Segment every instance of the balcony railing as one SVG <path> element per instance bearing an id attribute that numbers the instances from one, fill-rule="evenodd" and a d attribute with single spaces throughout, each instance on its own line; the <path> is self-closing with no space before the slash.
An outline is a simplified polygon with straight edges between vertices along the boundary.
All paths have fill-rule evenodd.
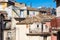
<path id="1" fill-rule="evenodd" d="M 60 27 L 52 27 L 51 29 L 56 31 L 60 31 Z"/>
<path id="2" fill-rule="evenodd" d="M 51 35 L 50 31 L 45 30 L 47 31 L 44 32 L 43 30 L 39 29 L 35 29 L 33 30 L 29 30 L 29 33 L 26 34 L 29 36 L 41 36 L 39 35 L 44 36 L 50 36 Z"/>
<path id="3" fill-rule="evenodd" d="M 51 30 L 52 34 L 57 35 L 57 32 L 60 31 L 60 27 L 52 27 Z"/>
<path id="4" fill-rule="evenodd" d="M 38 33 L 27 33 L 28 36 L 50 36 L 52 34 L 49 32 L 42 32 Z"/>

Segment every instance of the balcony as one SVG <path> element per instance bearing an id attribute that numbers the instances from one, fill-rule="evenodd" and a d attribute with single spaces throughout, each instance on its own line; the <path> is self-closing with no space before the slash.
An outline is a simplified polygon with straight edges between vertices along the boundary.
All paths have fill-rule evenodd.
<path id="1" fill-rule="evenodd" d="M 52 34 L 57 35 L 58 31 L 60 31 L 60 27 L 53 27 L 51 28 L 52 30 L 51 29 Z"/>
<path id="2" fill-rule="evenodd" d="M 53 36 L 54 35 L 58 35 L 57 34 L 58 31 L 52 31 Z"/>
<path id="3" fill-rule="evenodd" d="M 11 19 L 5 19 L 2 21 L 7 22 L 11 22 Z"/>
<path id="4" fill-rule="evenodd" d="M 51 27 L 52 31 L 60 31 L 60 27 L 52 27 L 52 29 Z"/>
<path id="5" fill-rule="evenodd" d="M 45 31 L 45 32 L 39 29 L 34 30 L 36 29 L 32 30 L 29 30 L 29 33 L 27 33 L 27 36 L 50 36 L 51 35 L 50 31 Z"/>
<path id="6" fill-rule="evenodd" d="M 52 34 L 48 32 L 41 32 L 39 33 L 27 33 L 27 36 L 50 36 Z"/>
<path id="7" fill-rule="evenodd" d="M 5 23 L 4 31 L 5 30 L 10 30 L 11 28 L 11 22 L 9 22 Z"/>
<path id="8" fill-rule="evenodd" d="M 10 30 L 11 28 L 11 18 L 5 17 L 4 21 L 3 19 L 4 23 L 4 30 Z"/>

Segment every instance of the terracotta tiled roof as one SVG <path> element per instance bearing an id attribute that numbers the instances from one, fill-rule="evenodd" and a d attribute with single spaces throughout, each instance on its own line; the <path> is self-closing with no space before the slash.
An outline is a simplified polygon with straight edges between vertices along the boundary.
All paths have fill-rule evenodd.
<path id="1" fill-rule="evenodd" d="M 39 14 L 39 15 L 32 17 L 28 17 L 24 20 L 16 24 L 30 24 L 36 22 L 43 22 L 46 18 L 46 20 L 50 19 L 48 20 L 55 18 L 55 16 L 51 15 L 45 15 Z"/>
<path id="2" fill-rule="evenodd" d="M 40 14 L 38 15 L 37 14 L 37 18 L 39 16 L 40 17 L 44 19 L 51 19 L 55 18 L 55 15 L 51 15 L 45 14 Z"/>
<path id="3" fill-rule="evenodd" d="M 28 17 L 24 20 L 20 22 L 19 23 L 20 24 L 30 24 L 36 22 L 41 22 L 43 20 L 39 17 L 35 16 L 33 17 Z M 18 24 L 18 23 L 17 23 L 17 24 Z"/>
<path id="4" fill-rule="evenodd" d="M 27 10 L 33 11 L 37 11 L 37 9 L 35 8 L 27 7 Z"/>
<path id="5" fill-rule="evenodd" d="M 46 11 L 46 8 L 40 8 L 39 11 Z"/>
<path id="6" fill-rule="evenodd" d="M 51 12 L 52 8 L 43 8 L 43 7 L 39 9 L 40 13 L 41 11 L 46 12 Z"/>

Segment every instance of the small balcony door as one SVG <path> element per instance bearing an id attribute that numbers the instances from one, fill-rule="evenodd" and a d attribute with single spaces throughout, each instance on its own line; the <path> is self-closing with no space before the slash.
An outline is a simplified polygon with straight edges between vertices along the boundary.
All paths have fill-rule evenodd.
<path id="1" fill-rule="evenodd" d="M 20 10 L 20 17 L 23 18 L 24 18 L 24 10 Z"/>

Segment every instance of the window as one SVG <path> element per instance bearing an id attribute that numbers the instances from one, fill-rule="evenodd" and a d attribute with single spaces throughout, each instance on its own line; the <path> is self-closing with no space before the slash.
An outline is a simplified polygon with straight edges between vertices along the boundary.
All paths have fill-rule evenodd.
<path id="1" fill-rule="evenodd" d="M 39 25 L 37 23 L 37 28 L 39 28 Z"/>
<path id="2" fill-rule="evenodd" d="M 35 15 L 35 11 L 30 11 L 29 13 L 30 17 L 34 16 Z"/>
<path id="3" fill-rule="evenodd" d="M 29 10 L 27 10 L 27 15 L 29 15 Z"/>
<path id="4" fill-rule="evenodd" d="M 41 23 L 35 23 L 31 25 L 30 28 L 29 32 L 32 33 L 38 33 L 42 32 L 42 28 L 41 30 L 42 26 L 41 28 Z"/>
<path id="5" fill-rule="evenodd" d="M 24 10 L 20 10 L 20 17 L 23 18 L 24 16 Z"/>
<path id="6" fill-rule="evenodd" d="M 43 24 L 43 32 L 49 32 L 49 27 L 45 24 Z"/>

